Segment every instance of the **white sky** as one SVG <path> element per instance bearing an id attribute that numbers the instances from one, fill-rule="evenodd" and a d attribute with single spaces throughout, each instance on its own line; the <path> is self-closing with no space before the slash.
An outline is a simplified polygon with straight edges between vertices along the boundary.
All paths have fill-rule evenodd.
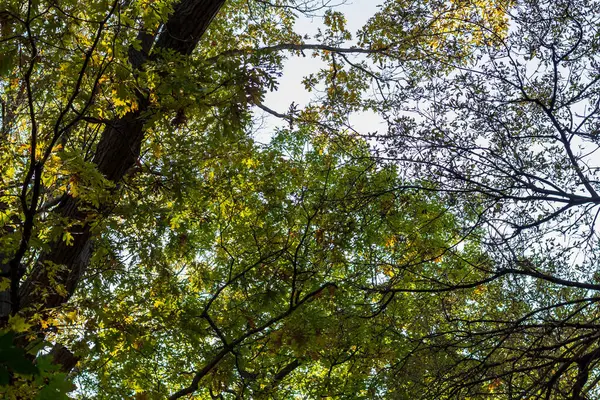
<path id="1" fill-rule="evenodd" d="M 307 92 L 301 82 L 303 77 L 319 70 L 324 64 L 318 59 L 312 58 L 310 50 L 305 57 L 292 56 L 287 60 L 283 70 L 283 75 L 280 79 L 278 91 L 267 93 L 264 100 L 266 106 L 280 113 L 285 113 L 293 101 L 300 107 L 306 106 L 314 97 L 314 93 Z M 347 21 L 347 28 L 354 35 L 378 9 L 378 5 L 382 3 L 382 0 L 350 0 L 345 4 L 334 8 L 345 14 Z M 382 128 L 382 120 L 374 114 L 359 113 L 350 118 L 353 128 L 362 133 L 372 132 Z M 323 27 L 321 18 L 312 18 L 300 17 L 296 23 L 296 32 L 302 35 L 314 35 L 319 27 Z M 274 126 L 285 126 L 284 122 L 273 117 L 267 117 L 265 123 L 255 136 L 257 142 L 267 143 L 272 135 Z M 317 41 L 306 40 L 307 43 L 316 43 Z"/>

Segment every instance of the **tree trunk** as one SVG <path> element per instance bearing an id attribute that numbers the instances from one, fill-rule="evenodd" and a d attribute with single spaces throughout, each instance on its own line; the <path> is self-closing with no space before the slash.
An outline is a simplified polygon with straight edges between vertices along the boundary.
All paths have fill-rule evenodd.
<path id="1" fill-rule="evenodd" d="M 51 250 L 41 256 L 21 288 L 20 293 L 22 307 L 33 306 L 38 310 L 56 307 L 66 302 L 73 293 L 90 260 L 92 253 L 92 238 L 88 213 L 84 211 L 78 199 L 69 197 L 60 206 L 59 212 L 62 216 L 82 222 L 71 229 L 74 241 L 69 245 L 61 240 L 50 244 Z M 140 96 L 139 110 L 129 113 L 107 125 L 98 144 L 93 161 L 104 176 L 115 184 L 119 184 L 127 171 L 134 166 L 139 156 L 144 134 L 144 120 L 142 116 L 148 109 L 148 102 Z M 154 45 L 154 50 L 172 50 L 183 55 L 190 55 L 216 14 L 223 5 L 226 0 L 183 0 L 175 8 Z M 152 46 L 153 36 L 142 32 L 142 51 L 130 50 L 130 60 L 134 68 L 140 68 L 148 57 Z M 55 290 L 52 286 L 48 266 L 53 263 L 63 266 L 53 277 L 54 282 L 63 285 L 65 290 Z M 15 312 L 14 307 L 9 311 L 7 307 L 0 307 L 4 318 L 7 312 Z M 110 208 L 105 204 L 96 213 Z"/>

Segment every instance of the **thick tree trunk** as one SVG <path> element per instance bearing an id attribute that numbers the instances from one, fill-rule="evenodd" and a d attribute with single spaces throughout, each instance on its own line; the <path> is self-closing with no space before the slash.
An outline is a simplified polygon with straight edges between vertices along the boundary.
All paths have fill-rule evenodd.
<path id="1" fill-rule="evenodd" d="M 10 290 L 0 292 L 0 317 L 2 320 L 2 322 L 6 322 L 7 318 L 10 313 L 12 308 L 11 303 L 11 297 Z M 4 249 L 0 249 L 0 276 L 5 277 L 10 277 L 10 266 L 8 262 L 1 262 L 11 256 L 5 253 Z M 5 227 L 0 230 L 1 234 L 11 234 L 13 228 Z M 0 203 L 0 211 L 5 211 L 8 207 L 8 205 L 4 203 Z"/>
<path id="2" fill-rule="evenodd" d="M 216 15 L 225 2 L 225 0 L 206 0 L 202 1 L 194 0 L 183 0 L 174 8 L 174 12 L 168 20 L 163 31 L 157 41 L 156 46 L 157 48 L 173 50 L 183 55 L 190 55 Z"/>
<path id="3" fill-rule="evenodd" d="M 52 243 L 50 251 L 42 255 L 20 291 L 21 307 L 34 306 L 38 309 L 45 309 L 55 307 L 67 301 L 76 288 L 82 274 L 89 263 L 92 252 L 92 241 L 89 216 L 80 206 L 78 199 L 69 197 L 59 208 L 62 216 L 82 222 L 71 230 L 74 242 L 69 245 L 62 241 Z M 107 125 L 98 144 L 93 161 L 104 176 L 111 181 L 117 184 L 121 181 L 127 170 L 134 166 L 139 156 L 144 134 L 144 120 L 141 116 L 149 108 L 147 103 L 142 98 L 137 112 L 131 112 Z M 174 9 L 154 46 L 154 50 L 173 50 L 184 55 L 190 55 L 216 14 L 223 5 L 226 0 L 183 0 Z M 133 67 L 139 69 L 147 58 L 152 42 L 145 32 L 142 38 L 142 52 L 132 50 L 130 56 Z M 58 264 L 64 267 L 54 273 L 51 281 L 49 272 L 52 264 Z M 65 290 L 54 290 L 52 281 L 63 285 Z M 2 312 L 8 311 L 7 307 L 1 308 Z M 102 209 L 109 209 L 104 204 Z"/>
<path id="4" fill-rule="evenodd" d="M 80 209 L 79 199 L 68 197 L 61 207 L 60 211 L 62 216 L 71 220 L 82 221 L 82 225 L 74 225 L 70 231 L 73 237 L 73 242 L 69 244 L 61 240 L 53 243 L 51 251 L 43 255 L 39 260 L 32 273 L 21 288 L 21 307 L 36 305 L 43 299 L 43 308 L 55 307 L 66 301 L 73 293 L 85 268 L 89 262 L 92 252 L 91 236 L 89 222 L 90 215 Z M 124 176 L 126 171 L 133 166 L 139 156 L 141 144 L 143 137 L 143 120 L 140 116 L 140 111 L 135 111 L 127 114 L 113 123 L 104 130 L 93 160 L 99 170 L 106 178 L 114 183 L 119 183 Z M 56 290 L 50 281 L 48 272 L 52 269 L 52 265 L 58 265 L 67 267 L 59 273 L 54 275 L 54 286 L 58 284 L 63 286 L 65 290 Z M 140 108 L 145 109 L 147 106 L 141 104 Z"/>

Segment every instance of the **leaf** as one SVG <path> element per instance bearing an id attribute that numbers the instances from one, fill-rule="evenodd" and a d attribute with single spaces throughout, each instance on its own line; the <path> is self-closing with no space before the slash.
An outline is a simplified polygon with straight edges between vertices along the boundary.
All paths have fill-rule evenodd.
<path id="1" fill-rule="evenodd" d="M 74 385 L 67 376 L 66 374 L 62 373 L 57 373 L 52 375 L 47 385 L 45 385 L 35 398 L 37 400 L 66 400 L 71 398 L 67 394 L 75 389 Z"/>
<path id="2" fill-rule="evenodd" d="M 11 330 L 17 333 L 25 332 L 28 331 L 32 324 L 27 322 L 27 321 L 23 316 L 16 314 L 18 315 L 13 315 L 9 316 L 9 318 L 8 325 Z"/>
<path id="3" fill-rule="evenodd" d="M 74 239 L 72 234 L 68 231 L 66 230 L 63 232 L 62 239 L 66 244 L 68 246 L 72 246 L 73 244 Z"/>
<path id="4" fill-rule="evenodd" d="M 6 361 L 6 365 L 10 368 L 17 373 L 27 375 L 31 375 L 38 374 L 39 372 L 38 368 L 34 365 L 32 361 L 25 356 L 25 352 L 20 349 L 17 350 L 21 350 L 19 353 L 15 352 L 13 353 L 11 359 Z"/>
<path id="5" fill-rule="evenodd" d="M 25 375 L 32 375 L 40 373 L 38 369 L 27 355 L 24 349 L 15 346 L 14 341 L 14 332 L 9 332 L 0 336 L 0 382 L 7 380 L 10 371 Z"/>

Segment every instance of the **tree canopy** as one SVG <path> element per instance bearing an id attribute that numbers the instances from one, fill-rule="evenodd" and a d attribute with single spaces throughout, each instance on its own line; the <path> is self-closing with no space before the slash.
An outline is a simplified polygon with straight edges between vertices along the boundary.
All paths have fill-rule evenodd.
<path id="1" fill-rule="evenodd" d="M 592 0 L 385 0 L 359 31 L 350 33 L 341 5 L 318 0 L 89 0 L 4 0 L 0 14 L 0 395 L 9 399 L 267 399 L 593 399 L 599 395 L 600 369 L 598 237 L 598 150 L 600 3 Z M 267 94 L 276 90 L 289 57 L 320 59 L 322 68 L 301 81 L 314 96 L 308 105 L 276 108 L 265 102 Z M 351 123 L 358 112 L 378 115 L 386 128 L 365 133 Z M 296 31 L 296 21 L 304 16 L 321 19 L 322 27 L 312 38 Z M 253 139 L 261 124 L 259 112 L 275 118 L 267 145 Z"/>

